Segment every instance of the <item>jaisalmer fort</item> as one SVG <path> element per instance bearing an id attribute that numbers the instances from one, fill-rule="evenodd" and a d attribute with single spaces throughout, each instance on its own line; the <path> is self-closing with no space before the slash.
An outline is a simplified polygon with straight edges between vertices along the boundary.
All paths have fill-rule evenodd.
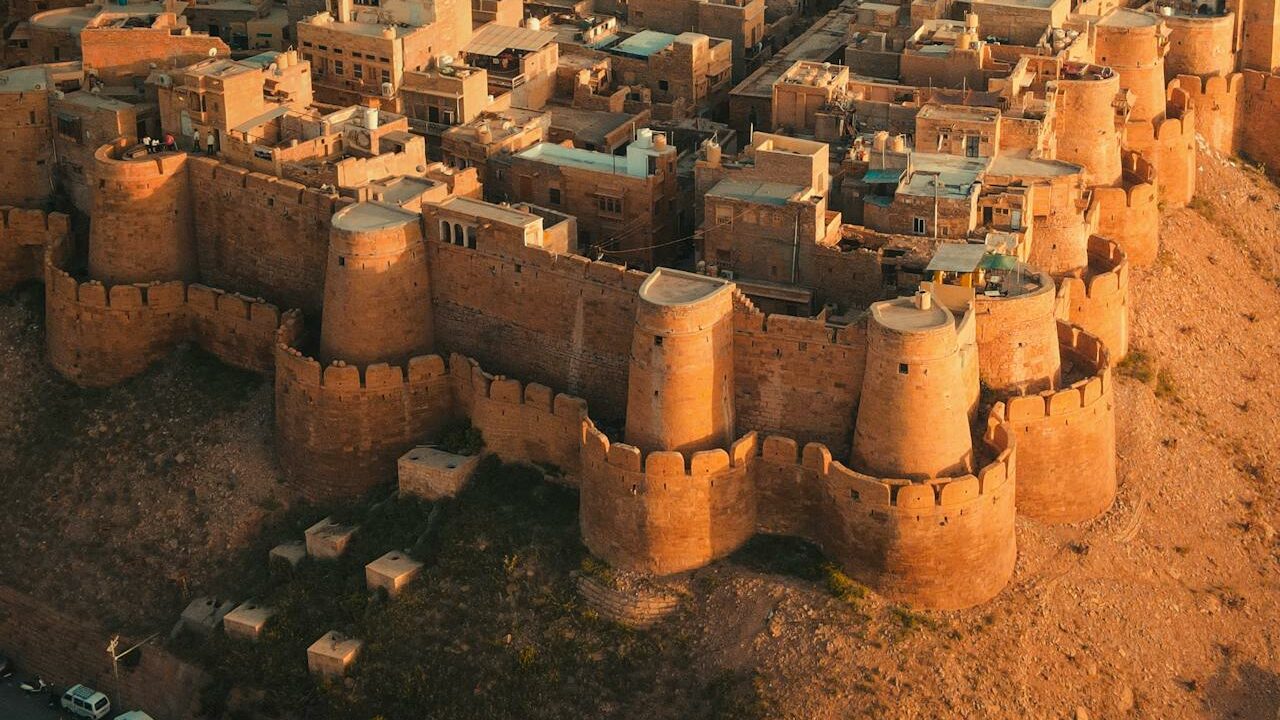
<path id="1" fill-rule="evenodd" d="M 1273 173 L 1280 163 L 1280 5 L 1273 0 L 460 0 L 8 0 L 0 63 L 0 292 L 5 293 L 6 497 L 47 476 L 49 516 L 33 498 L 0 502 L 4 534 L 29 540 L 0 571 L 0 654 L 19 674 L 0 684 L 0 718 L 45 717 L 40 695 L 67 717 L 187 717 L 673 717 L 1276 718 L 1280 712 L 1279 555 L 1275 482 L 1279 281 Z M 163 586 L 162 600 L 125 602 L 134 571 Z M 234 508 L 259 472 L 271 477 L 248 517 Z M 241 462 L 219 496 L 194 479 Z M 120 478 L 136 451 L 156 485 Z M 131 560 L 57 550 L 133 546 Z M 217 552 L 188 553 L 225 525 Z M 173 494 L 165 515 L 136 509 Z M 18 691 L 29 674 L 58 688 Z"/>

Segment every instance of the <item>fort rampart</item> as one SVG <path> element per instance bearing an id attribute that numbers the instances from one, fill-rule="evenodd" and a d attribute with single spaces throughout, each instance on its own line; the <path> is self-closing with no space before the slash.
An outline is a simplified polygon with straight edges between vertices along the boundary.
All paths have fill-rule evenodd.
<path id="1" fill-rule="evenodd" d="M 273 362 L 271 350 L 283 317 L 276 307 L 265 302 L 195 284 L 187 285 L 179 281 L 112 285 L 75 279 L 52 260 L 57 249 L 49 248 L 45 268 L 47 340 L 48 358 L 55 369 L 76 384 L 91 387 L 107 387 L 137 375 L 185 341 L 194 342 L 230 365 L 257 372 L 270 372 Z"/>
<path id="2" fill-rule="evenodd" d="M 4 79 L 6 84 L 0 86 L 0 205 L 27 207 L 40 207 L 54 195 L 54 159 L 50 131 L 49 90 L 45 73 L 42 69 L 21 70 Z"/>
<path id="3" fill-rule="evenodd" d="M 1018 512 L 1040 520 L 1057 523 L 1077 522 L 1093 518 L 1108 508 L 1115 498 L 1116 482 L 1114 388 L 1106 350 L 1098 339 L 1067 323 L 1058 323 L 1063 359 L 1089 375 L 1063 389 L 1014 397 L 993 406 L 992 415 L 1005 422 L 1018 447 Z"/>
<path id="4" fill-rule="evenodd" d="M 47 213 L 42 211 L 0 206 L 0 293 L 11 290 L 20 283 L 44 278 L 43 265 L 46 248 L 54 248 L 61 254 L 69 245 L 70 220 L 64 213 Z M 61 262 L 63 258 L 58 256 L 57 261 Z"/>
<path id="5" fill-rule="evenodd" d="M 799 453 L 795 441 L 779 437 L 765 438 L 755 474 L 760 531 L 802 536 L 816 543 L 850 575 L 887 596 L 937 608 L 960 608 L 976 604 L 995 596 L 1011 577 L 1016 557 L 1014 530 L 1014 452 L 1010 436 L 998 419 L 993 418 L 984 440 L 997 457 L 973 474 L 916 483 L 903 479 L 879 478 L 859 473 L 832 459 L 827 447 L 810 443 Z"/>
<path id="6" fill-rule="evenodd" d="M 1202 78 L 1194 75 L 1179 75 L 1170 82 L 1170 90 L 1176 88 L 1186 93 L 1195 109 L 1195 129 L 1212 149 L 1231 156 L 1238 151 L 1242 129 L 1239 125 L 1240 113 L 1243 96 L 1244 75 L 1239 72 Z"/>
<path id="7" fill-rule="evenodd" d="M 1139 266 L 1148 265 L 1155 260 L 1159 245 L 1159 199 L 1155 172 L 1151 164 L 1136 153 L 1124 152 L 1123 159 L 1125 170 L 1125 181 L 1122 187 L 1095 188 L 1093 192 L 1094 201 L 1099 207 L 1098 234 L 1113 240 L 1121 246 L 1132 263 Z"/>
<path id="8" fill-rule="evenodd" d="M 843 449 L 851 446 L 855 412 L 861 392 L 867 350 L 865 318 L 840 328 L 830 325 L 823 320 L 762 313 L 742 297 L 736 306 L 734 349 L 737 425 L 739 435 L 753 429 L 766 434 L 785 434 L 804 442 L 816 442 Z"/>
<path id="9" fill-rule="evenodd" d="M 350 200 L 289 181 L 227 165 L 206 157 L 190 157 L 187 163 L 195 212 L 195 238 L 201 281 L 270 299 L 284 307 L 300 308 L 310 316 L 318 317 L 321 306 L 332 215 Z"/>
<path id="10" fill-rule="evenodd" d="M 1243 101 L 1241 109 L 1240 152 L 1251 161 L 1263 165 L 1273 177 L 1280 171 L 1280 144 L 1276 140 L 1280 135 L 1280 76 L 1246 69 L 1242 91 Z"/>
<path id="11" fill-rule="evenodd" d="M 1033 288 L 1024 292 L 1003 297 L 989 297 L 979 294 L 974 297 L 974 312 L 976 319 L 977 354 L 981 381 L 985 386 L 997 391 L 1015 390 L 1037 392 L 1055 386 L 1059 380 L 1060 368 L 1054 317 L 1055 305 L 1055 283 L 1046 272 L 1026 279 L 1025 283 Z"/>
<path id="12" fill-rule="evenodd" d="M 121 156 L 127 149 L 127 141 L 121 139 L 115 143 L 104 145 L 95 152 L 91 186 L 92 208 L 88 260 L 89 276 L 108 284 L 196 279 L 196 259 L 192 233 L 192 206 L 186 152 L 147 154 L 133 159 Z"/>
<path id="13" fill-rule="evenodd" d="M 1168 208 L 1184 207 L 1195 193 L 1196 163 L 1196 110 L 1192 106 L 1190 96 L 1179 88 L 1172 88 L 1169 92 L 1168 113 L 1152 120 L 1131 122 L 1125 125 L 1124 147 L 1140 154 L 1150 162 L 1158 180 L 1159 199 Z"/>
<path id="14" fill-rule="evenodd" d="M 1124 250 L 1115 242 L 1095 234 L 1089 241 L 1089 268 L 1080 276 L 1067 276 L 1059 279 L 1057 317 L 1102 340 L 1112 364 L 1121 361 L 1128 353 L 1129 315 L 1128 293 L 1129 267 Z"/>
<path id="15" fill-rule="evenodd" d="M 296 348 L 295 316 L 282 326 L 275 352 L 275 399 L 277 450 L 285 476 L 312 499 L 355 496 L 394 477 L 396 458 L 416 443 L 435 432 L 451 419 L 454 405 L 445 361 L 438 355 L 416 356 L 402 366 L 378 363 L 360 367 L 338 363 L 325 367 Z"/>

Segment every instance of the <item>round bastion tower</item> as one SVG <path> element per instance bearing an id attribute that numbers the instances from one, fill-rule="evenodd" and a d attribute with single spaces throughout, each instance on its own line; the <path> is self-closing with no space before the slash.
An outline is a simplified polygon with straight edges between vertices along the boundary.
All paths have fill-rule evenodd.
<path id="1" fill-rule="evenodd" d="M 873 303 L 869 320 L 867 358 L 854 435 L 852 458 L 854 468 L 880 477 L 920 479 L 959 475 L 973 472 L 973 450 L 968 418 L 968 404 L 957 329 L 953 313 L 935 301 L 931 292 L 919 291 L 915 296 Z"/>
<path id="2" fill-rule="evenodd" d="M 1096 29 L 1095 59 L 1098 64 L 1109 66 L 1119 74 L 1120 88 L 1134 93 L 1129 118 L 1129 122 L 1144 122 L 1163 117 L 1166 110 L 1166 93 L 1164 59 L 1168 44 L 1167 31 L 1162 20 L 1157 15 L 1120 7 L 1100 20 Z"/>
<path id="3" fill-rule="evenodd" d="M 1056 159 L 1084 167 L 1084 179 L 1091 185 L 1112 186 L 1119 184 L 1122 174 L 1120 139 L 1116 126 L 1115 102 L 1120 90 L 1120 78 L 1109 69 L 1094 64 L 1067 72 L 1052 82 L 1057 95 L 1057 106 L 1055 123 Z"/>
<path id="4" fill-rule="evenodd" d="M 989 388 L 1001 393 L 1033 394 L 1058 388 L 1061 374 L 1061 363 L 1056 314 L 1056 286 L 1052 276 L 1023 267 L 1020 271 L 1008 273 L 1004 283 L 1007 294 L 998 296 L 975 295 L 974 306 L 977 322 L 976 330 L 981 380 Z"/>
<path id="5" fill-rule="evenodd" d="M 92 212 L 88 256 L 88 271 L 91 278 L 110 284 L 194 279 L 197 267 L 191 196 L 186 152 L 144 153 L 135 158 L 126 157 L 127 144 L 123 139 L 95 151 L 91 190 Z"/>
<path id="6" fill-rule="evenodd" d="M 720 279 L 658 267 L 640 287 L 630 361 L 625 436 L 627 443 L 639 447 L 644 454 L 653 451 L 693 451 L 730 447 L 735 427 L 733 369 L 733 285 Z"/>
<path id="7" fill-rule="evenodd" d="M 430 352 L 434 341 L 428 268 L 419 215 L 391 205 L 374 202 L 360 202 L 341 209 L 333 217 L 326 274 L 319 357 L 325 363 L 340 360 L 357 366 L 381 362 L 404 363 L 411 357 Z"/>

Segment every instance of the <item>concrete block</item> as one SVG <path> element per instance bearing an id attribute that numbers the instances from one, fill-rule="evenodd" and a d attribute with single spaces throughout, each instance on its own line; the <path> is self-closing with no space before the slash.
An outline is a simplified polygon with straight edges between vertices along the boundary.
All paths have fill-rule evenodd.
<path id="1" fill-rule="evenodd" d="M 307 555 L 307 549 L 305 543 L 301 541 L 291 541 L 276 546 L 271 549 L 269 553 L 269 562 L 277 559 L 285 561 L 292 567 L 296 567 Z"/>
<path id="2" fill-rule="evenodd" d="M 348 637 L 336 631 L 329 631 L 309 647 L 307 651 L 308 668 L 311 673 L 327 677 L 342 677 L 355 661 L 363 645 L 363 641 Z"/>
<path id="3" fill-rule="evenodd" d="M 200 597 L 193 600 L 181 614 L 180 623 L 184 628 L 205 635 L 212 633 L 235 606 L 235 601 L 206 597 Z"/>
<path id="4" fill-rule="evenodd" d="M 262 606 L 253 601 L 246 601 L 224 616 L 223 621 L 223 628 L 228 636 L 252 641 L 258 639 L 266 623 L 274 613 L 272 609 Z"/>
<path id="5" fill-rule="evenodd" d="M 445 497 L 453 497 L 463 488 L 479 462 L 480 456 L 463 456 L 428 447 L 416 447 L 400 457 L 398 463 L 399 488 L 401 492 L 433 500 Z"/>
<path id="6" fill-rule="evenodd" d="M 305 531 L 305 542 L 307 554 L 316 559 L 336 559 L 344 554 L 352 538 L 357 530 L 357 526 L 340 525 L 330 517 L 326 517 Z"/>
<path id="7" fill-rule="evenodd" d="M 403 587 L 416 578 L 421 571 L 423 564 L 410 558 L 407 553 L 399 551 L 391 551 L 367 564 L 365 569 L 367 586 L 371 590 L 381 587 L 385 589 L 389 595 L 393 597 L 397 595 Z"/>

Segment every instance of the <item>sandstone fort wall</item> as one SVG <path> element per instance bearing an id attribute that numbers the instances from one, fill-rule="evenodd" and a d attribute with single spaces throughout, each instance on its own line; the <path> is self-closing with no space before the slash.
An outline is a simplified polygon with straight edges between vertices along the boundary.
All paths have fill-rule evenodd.
<path id="1" fill-rule="evenodd" d="M 424 437 L 439 430 L 452 417 L 453 405 L 449 379 L 443 359 L 437 355 L 413 357 L 403 366 L 378 363 L 363 367 L 333 365 L 326 367 L 297 349 L 289 331 L 299 320 L 293 315 L 283 327 L 275 351 L 275 382 L 277 451 L 284 476 L 312 500 L 356 496 L 395 477 L 395 460 Z"/>
<path id="2" fill-rule="evenodd" d="M 1002 425 L 994 419 L 985 439 L 998 456 L 975 474 L 921 483 L 867 476 L 832 460 L 827 447 L 809 443 L 798 456 L 796 442 L 786 438 L 766 438 L 756 472 L 761 531 L 794 534 L 811 539 L 852 576 L 886 596 L 936 608 L 962 608 L 982 602 L 996 595 L 1011 577 L 1016 557 L 1014 530 L 1014 449 Z"/>
<path id="3" fill-rule="evenodd" d="M 1240 134 L 1240 152 L 1253 162 L 1262 164 L 1273 177 L 1280 171 L 1280 143 L 1275 141 L 1280 135 L 1280 76 L 1249 70 L 1244 71 L 1242 119 Z"/>
<path id="4" fill-rule="evenodd" d="M 1121 246 L 1132 263 L 1139 266 L 1149 265 L 1155 259 L 1159 245 L 1159 199 L 1154 171 L 1150 164 L 1135 153 L 1125 152 L 1126 181 L 1122 187 L 1096 188 L 1092 191 L 1099 208 L 1098 234 L 1113 240 Z"/>
<path id="5" fill-rule="evenodd" d="M 603 433 L 588 425 L 583 449 L 580 516 L 583 538 L 589 550 L 612 565 L 631 571 L 667 574 L 698 568 L 737 549 L 756 531 L 756 495 L 750 467 L 756 453 L 756 436 L 753 432 L 736 441 L 729 451 L 714 449 L 687 454 L 673 451 L 656 451 L 643 456 L 639 448 L 621 443 L 610 443 Z"/>
<path id="6" fill-rule="evenodd" d="M 1239 126 L 1240 112 L 1243 96 L 1244 76 L 1239 72 L 1204 78 L 1191 75 L 1179 75 L 1170 82 L 1170 89 L 1178 88 L 1188 95 L 1195 109 L 1196 130 L 1211 148 L 1225 154 L 1233 155 L 1238 151 L 1242 130 Z"/>
<path id="7" fill-rule="evenodd" d="M 562 472 L 561 480 L 578 485 L 581 466 L 580 459 L 588 420 L 586 401 L 561 393 L 556 393 L 548 387 L 534 383 L 523 385 L 518 381 L 487 374 L 474 360 L 455 354 L 449 358 L 449 371 L 457 412 L 466 415 L 484 438 L 486 451 L 494 453 L 505 462 L 529 462 L 557 468 Z"/>
<path id="8" fill-rule="evenodd" d="M 91 182 L 92 209 L 88 261 L 89 276 L 108 284 L 195 279 L 196 259 L 192 231 L 192 206 L 186 153 L 147 154 L 136 160 L 119 159 L 115 156 L 128 145 L 122 141 L 100 147 L 95 153 Z"/>
<path id="9" fill-rule="evenodd" d="M 1122 173 L 1119 137 L 1116 131 L 1114 103 L 1120 90 L 1119 77 L 1114 74 L 1107 78 L 1070 80 L 1065 78 L 1052 82 L 1057 95 L 1055 127 L 1057 159 L 1085 167 L 1085 176 L 1091 184 L 1108 186 L 1119 182 Z"/>
<path id="10" fill-rule="evenodd" d="M 1089 371 L 1090 376 L 1064 389 L 1011 398 L 1005 403 L 997 403 L 991 414 L 1005 421 L 1018 447 L 1018 512 L 1040 520 L 1055 523 L 1081 522 L 1097 516 L 1110 506 L 1115 496 L 1116 483 L 1114 389 L 1106 351 L 1099 340 L 1075 327 L 1061 323 L 1059 329 L 1064 358 Z"/>
<path id="11" fill-rule="evenodd" d="M 1128 292 L 1129 280 L 1129 266 L 1123 249 L 1115 242 L 1095 234 L 1089 240 L 1090 258 L 1088 271 L 1081 277 L 1064 277 L 1059 280 L 1057 317 L 1100 339 L 1107 350 L 1110 361 L 1114 365 L 1128 354 L 1129 316 Z"/>
<path id="12" fill-rule="evenodd" d="M 1140 154 L 1150 162 L 1158 179 L 1159 200 L 1168 208 L 1184 207 L 1194 194 L 1196 174 L 1196 110 L 1191 106 L 1189 96 L 1179 88 L 1170 90 L 1169 113 L 1155 120 L 1132 122 L 1125 126 L 1125 147 Z"/>
<path id="13" fill-rule="evenodd" d="M 54 171 L 53 148 L 51 139 L 48 91 L 42 80 L 37 87 L 22 91 L 0 91 L 0 205 L 27 207 L 41 206 L 52 197 L 54 188 L 53 175 Z"/>
<path id="14" fill-rule="evenodd" d="M 332 214 L 351 201 L 285 180 L 223 164 L 206 157 L 191 157 L 188 162 L 195 213 L 195 234 L 201 281 L 212 285 L 235 288 L 251 295 L 266 297 L 284 307 L 300 308 L 310 316 L 320 317 Z"/>
<path id="15" fill-rule="evenodd" d="M 1053 387 L 1059 379 L 1060 365 L 1055 318 L 1055 283 L 1048 274 L 1040 274 L 1036 289 L 1021 295 L 994 298 L 979 294 L 974 297 L 978 362 L 981 382 L 995 391 L 1019 390 L 1037 392 Z"/>
<path id="16" fill-rule="evenodd" d="M 820 320 L 782 315 L 768 315 L 741 301 L 735 313 L 734 359 L 738 435 L 753 429 L 765 434 L 785 434 L 804 442 L 817 442 L 843 450 L 851 446 L 855 412 L 861 392 L 866 356 L 866 327 L 864 319 L 842 328 L 831 326 Z"/>
<path id="17" fill-rule="evenodd" d="M 277 308 L 264 302 L 194 284 L 189 286 L 177 281 L 106 286 L 99 281 L 80 282 L 52 262 L 53 248 L 45 269 L 46 317 L 46 338 L 49 360 L 56 370 L 76 384 L 91 387 L 111 386 L 137 375 L 175 349 L 180 342 L 193 341 L 230 365 L 257 372 L 268 373 L 274 364 L 271 352 L 282 317 Z"/>
<path id="18" fill-rule="evenodd" d="M 597 418 L 619 420 L 625 415 L 629 355 L 639 286 L 647 276 L 608 262 L 593 262 L 577 255 L 558 255 L 528 247 L 517 259 L 427 240 L 428 264 L 430 268 L 437 350 L 473 356 L 490 371 L 564 389 L 569 393 L 587 400 Z"/>
<path id="19" fill-rule="evenodd" d="M 1235 13 L 1229 12 L 1219 16 L 1198 15 L 1192 16 L 1175 15 L 1163 18 L 1170 31 L 1168 52 L 1164 60 L 1166 76 L 1172 78 L 1182 75 L 1205 77 L 1231 75 L 1236 66 L 1236 55 L 1233 50 L 1236 21 Z"/>
<path id="20" fill-rule="evenodd" d="M 69 248 L 70 221 L 68 216 L 62 213 L 46 213 L 42 211 L 0 206 L 0 292 L 6 292 L 23 282 L 43 279 L 43 264 L 46 247 Z"/>

